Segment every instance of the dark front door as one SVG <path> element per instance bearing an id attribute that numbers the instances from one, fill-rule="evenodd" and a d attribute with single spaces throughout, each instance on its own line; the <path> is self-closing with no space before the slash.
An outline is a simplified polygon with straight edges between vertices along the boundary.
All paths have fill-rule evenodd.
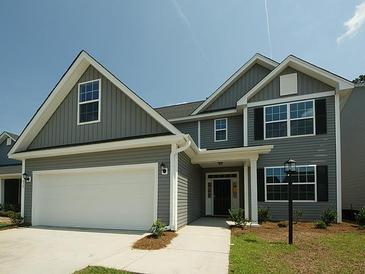
<path id="1" fill-rule="evenodd" d="M 231 187 L 230 180 L 228 179 L 216 179 L 218 180 L 214 180 L 214 215 L 227 215 L 229 214 L 228 209 L 230 209 L 231 205 Z"/>
<path id="2" fill-rule="evenodd" d="M 20 180 L 18 179 L 6 179 L 4 182 L 4 204 L 17 206 L 18 205 L 20 204 L 20 198 L 19 200 L 20 192 Z"/>

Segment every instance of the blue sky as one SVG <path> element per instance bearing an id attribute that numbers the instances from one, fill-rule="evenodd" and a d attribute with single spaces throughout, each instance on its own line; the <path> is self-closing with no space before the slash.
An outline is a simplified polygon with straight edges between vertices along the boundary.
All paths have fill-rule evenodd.
<path id="1" fill-rule="evenodd" d="M 265 8 L 265 0 L 244 1 L 240 0 L 221 1 L 205 0 L 134 0 L 96 1 L 86 0 L 39 1 L 1 0 L 0 5 L 0 93 L 0 130 L 20 132 L 46 97 L 80 50 L 85 49 L 102 63 L 138 94 L 153 106 L 157 106 L 203 99 L 208 96 L 238 68 L 257 52 L 270 56 L 279 62 L 291 53 L 350 79 L 365 73 L 365 6 L 364 1 L 341 0 L 305 1 L 279 0 L 267 0 L 268 25 Z"/>

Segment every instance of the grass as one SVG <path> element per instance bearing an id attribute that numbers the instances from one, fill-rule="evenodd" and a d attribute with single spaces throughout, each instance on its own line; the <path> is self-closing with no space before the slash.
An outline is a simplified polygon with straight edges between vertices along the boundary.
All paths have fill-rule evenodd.
<path id="1" fill-rule="evenodd" d="M 269 223 L 258 228 L 240 229 L 232 229 L 230 260 L 230 273 L 361 273 L 365 267 L 365 231 L 353 226 L 349 224 L 343 224 L 333 225 L 325 230 L 314 229 L 312 224 L 304 223 L 300 223 L 294 227 L 294 245 L 290 246 L 286 243 L 287 232 L 287 228 L 279 228 L 277 224 Z"/>
<path id="2" fill-rule="evenodd" d="M 74 272 L 74 274 L 130 274 L 131 272 L 109 268 L 98 266 L 89 266 L 85 268 L 84 269 Z"/>

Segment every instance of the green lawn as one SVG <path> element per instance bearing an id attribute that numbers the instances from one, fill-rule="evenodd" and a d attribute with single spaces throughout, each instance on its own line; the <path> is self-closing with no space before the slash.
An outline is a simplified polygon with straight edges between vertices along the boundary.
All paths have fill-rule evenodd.
<path id="1" fill-rule="evenodd" d="M 74 272 L 74 274 L 130 274 L 130 272 L 109 268 L 107 268 L 99 266 L 89 266 L 81 270 Z"/>
<path id="2" fill-rule="evenodd" d="M 232 235 L 231 241 L 230 262 L 230 273 L 363 273 L 365 266 L 365 235 L 364 231 L 353 229 L 350 231 L 330 231 L 337 229 L 341 225 L 336 225 L 324 231 L 320 231 L 307 228 L 294 234 L 296 243 L 291 247 L 286 242 L 287 229 L 274 227 L 270 228 L 260 228 L 245 230 L 241 235 Z"/>

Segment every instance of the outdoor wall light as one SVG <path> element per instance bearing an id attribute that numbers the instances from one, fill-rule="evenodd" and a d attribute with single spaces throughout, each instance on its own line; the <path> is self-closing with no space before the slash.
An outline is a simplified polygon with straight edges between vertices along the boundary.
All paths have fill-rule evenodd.
<path id="1" fill-rule="evenodd" d="M 162 162 L 160 165 L 161 170 L 161 174 L 163 175 L 167 175 L 168 173 L 168 169 L 164 163 Z"/>
<path id="2" fill-rule="evenodd" d="M 31 182 L 31 175 L 30 177 L 27 173 L 23 173 L 22 176 L 22 177 L 24 180 L 24 181 L 28 183 Z"/>

